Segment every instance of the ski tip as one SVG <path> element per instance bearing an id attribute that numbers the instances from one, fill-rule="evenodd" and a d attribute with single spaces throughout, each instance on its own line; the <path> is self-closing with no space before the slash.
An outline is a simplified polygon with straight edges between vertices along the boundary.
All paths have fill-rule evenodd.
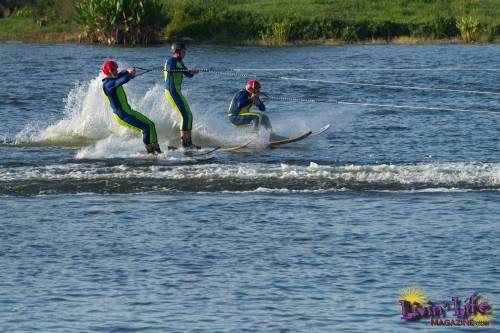
<path id="1" fill-rule="evenodd" d="M 311 133 L 311 136 L 314 136 L 319 135 L 326 131 L 331 127 L 331 123 L 329 123 L 325 125 L 317 131 Z"/>

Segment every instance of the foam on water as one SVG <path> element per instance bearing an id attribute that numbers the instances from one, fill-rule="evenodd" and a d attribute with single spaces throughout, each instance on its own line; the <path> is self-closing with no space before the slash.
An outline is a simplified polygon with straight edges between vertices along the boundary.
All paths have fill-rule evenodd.
<path id="1" fill-rule="evenodd" d="M 74 145 L 84 141 L 102 139 L 117 129 L 112 124 L 112 118 L 110 112 L 102 112 L 107 109 L 104 100 L 100 94 L 101 88 L 101 79 L 98 77 L 88 83 L 76 85 L 70 92 L 65 100 L 64 113 L 63 119 L 54 124 L 42 129 L 34 130 L 33 125 L 29 124 L 19 133 L 16 136 L 16 141 L 20 143 L 25 142 L 44 142 L 52 144 L 63 144 Z"/>
<path id="2" fill-rule="evenodd" d="M 97 180 L 108 181 L 111 187 L 113 182 L 133 183 L 137 189 L 148 190 L 148 181 L 182 191 L 256 191 L 334 191 L 343 190 L 382 191 L 426 191 L 493 190 L 500 189 L 500 163 L 440 163 L 409 165 L 362 165 L 324 166 L 313 163 L 308 166 L 286 165 L 272 165 L 256 163 L 222 164 L 178 164 L 130 165 L 126 164 L 110 165 L 103 163 L 72 163 L 61 165 L 50 165 L 38 167 L 16 167 L 4 168 L 0 174 L 0 182 L 9 183 L 11 188 L 22 182 L 51 182 L 64 180 L 66 185 L 76 182 L 91 182 Z M 187 158 L 165 154 L 164 161 L 180 161 Z"/>

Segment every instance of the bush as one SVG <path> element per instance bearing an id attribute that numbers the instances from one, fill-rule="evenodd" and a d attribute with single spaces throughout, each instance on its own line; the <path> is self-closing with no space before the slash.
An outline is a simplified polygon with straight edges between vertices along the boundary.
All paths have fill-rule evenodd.
<path id="1" fill-rule="evenodd" d="M 497 34 L 497 29 L 498 27 L 494 25 L 485 25 L 481 26 L 481 32 L 480 41 L 486 43 L 491 43 L 495 41 L 495 38 Z"/>
<path id="2" fill-rule="evenodd" d="M 431 23 L 430 36 L 428 37 L 437 38 L 447 38 L 459 35 L 459 31 L 457 27 L 457 20 L 453 17 L 446 17 L 441 15 L 437 15 Z"/>
<path id="3" fill-rule="evenodd" d="M 267 27 L 266 30 L 260 33 L 263 43 L 267 45 L 282 45 L 286 44 L 289 40 L 292 23 L 285 21 L 282 22 L 276 22 Z"/>
<path id="4" fill-rule="evenodd" d="M 162 5 L 155 0 L 85 0 L 77 3 L 76 8 L 77 13 L 76 20 L 83 26 L 85 30 L 80 39 L 85 41 L 109 44 L 123 44 L 128 45 L 156 43 L 159 39 L 159 33 L 161 29 L 167 22 L 167 17 L 162 14 Z"/>
<path id="5" fill-rule="evenodd" d="M 479 29 L 480 25 L 477 17 L 469 16 L 464 16 L 457 22 L 457 26 L 460 31 L 461 38 L 463 42 L 467 43 L 471 43 L 477 41 L 479 37 Z"/>

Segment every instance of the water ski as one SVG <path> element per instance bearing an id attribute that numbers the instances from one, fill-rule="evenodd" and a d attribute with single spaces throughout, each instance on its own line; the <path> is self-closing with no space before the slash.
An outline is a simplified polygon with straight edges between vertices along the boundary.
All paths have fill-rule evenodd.
<path id="1" fill-rule="evenodd" d="M 327 124 L 320 129 L 318 131 L 314 132 L 310 135 L 311 137 L 319 135 L 328 130 L 331 126 L 331 124 L 329 123 Z"/>
<path id="2" fill-rule="evenodd" d="M 252 140 L 249 141 L 243 144 L 238 146 L 225 148 L 221 148 L 220 151 L 227 152 L 233 152 L 244 148 L 248 146 L 252 141 Z"/>
<path id="3" fill-rule="evenodd" d="M 172 146 L 168 146 L 168 150 L 158 154 L 141 153 L 141 158 L 148 159 L 162 159 L 166 157 L 175 157 L 175 156 L 179 157 L 184 156 L 190 158 L 192 158 L 197 161 L 206 160 L 215 157 L 211 154 L 217 151 L 221 148 L 220 146 L 200 149 L 201 150 L 185 150 L 185 149 Z"/>
<path id="4" fill-rule="evenodd" d="M 304 139 L 312 134 L 312 130 L 297 136 L 291 137 L 279 138 L 275 137 L 269 142 L 269 146 L 272 146 L 270 147 L 281 145 L 290 143 L 302 140 L 303 139 Z"/>
<path id="5" fill-rule="evenodd" d="M 185 156 L 192 157 L 196 157 L 208 155 L 214 152 L 215 152 L 221 148 L 222 147 L 218 146 L 205 151 L 201 150 L 186 150 L 183 152 Z"/>
<path id="6" fill-rule="evenodd" d="M 315 136 L 320 134 L 324 132 L 330 128 L 332 124 L 327 124 L 317 131 L 316 132 L 310 131 L 310 130 L 300 135 L 292 137 L 282 137 L 277 135 L 273 135 L 270 139 L 269 146 L 272 147 L 285 144 L 296 142 L 304 139 L 311 136 Z"/>

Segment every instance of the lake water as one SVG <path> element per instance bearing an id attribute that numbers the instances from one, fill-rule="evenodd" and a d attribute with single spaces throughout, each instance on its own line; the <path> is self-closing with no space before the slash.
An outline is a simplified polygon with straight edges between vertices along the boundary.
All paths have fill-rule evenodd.
<path id="1" fill-rule="evenodd" d="M 205 72 L 184 81 L 183 89 L 194 113 L 194 141 L 203 146 L 233 146 L 252 140 L 250 147 L 239 152 L 214 154 L 208 159 L 194 159 L 172 151 L 157 158 L 146 158 L 140 137 L 116 124 L 100 92 L 99 66 L 105 58 L 117 59 L 121 67 L 132 65 L 159 70 L 136 78 L 124 86 L 132 106 L 155 121 L 162 147 L 177 143 L 177 117 L 165 101 L 161 69 L 169 47 L 135 48 L 72 45 L 0 44 L 0 118 L 0 291 L 0 330 L 8 332 L 334 332 L 497 331 L 500 299 L 500 176 L 499 45 L 453 45 L 411 46 L 381 45 L 278 47 L 190 47 L 185 62 L 189 67 L 248 69 L 231 73 Z M 329 132 L 282 148 L 266 149 L 266 134 L 232 128 L 225 115 L 231 97 L 252 75 L 260 80 L 266 93 L 286 98 L 316 99 L 320 102 L 266 100 L 272 125 L 279 134 L 292 135 L 333 123 Z M 402 320 L 401 293 L 410 286 L 425 292 L 426 300 L 442 304 L 458 295 L 463 302 L 475 292 L 493 306 L 489 327 L 431 327 L 430 318 L 411 321 Z M 393 86 L 441 88 L 446 90 L 416 90 Z M 457 319 L 450 309 L 445 319 Z M 339 84 L 353 82 L 383 86 Z M 462 109 L 455 112 L 430 108 Z M 422 109 L 397 108 L 411 105 Z M 394 105 L 388 107 L 361 104 Z"/>

